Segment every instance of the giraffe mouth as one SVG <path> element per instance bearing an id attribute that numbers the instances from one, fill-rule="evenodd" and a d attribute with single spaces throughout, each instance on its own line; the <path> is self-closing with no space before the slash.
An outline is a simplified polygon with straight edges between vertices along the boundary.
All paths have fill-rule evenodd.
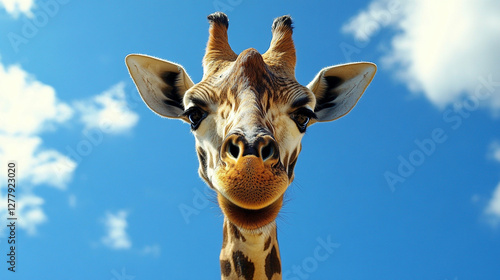
<path id="1" fill-rule="evenodd" d="M 255 156 L 247 156 L 241 158 L 234 164 L 221 167 L 215 172 L 214 182 L 219 193 L 232 203 L 243 209 L 252 210 L 261 210 L 266 208 L 278 200 L 285 192 L 289 184 L 288 176 L 281 164 L 274 166 L 266 166 L 261 159 Z"/>
<path id="2" fill-rule="evenodd" d="M 281 208 L 283 201 L 283 195 L 279 197 L 276 201 L 265 207 L 260 209 L 247 209 L 239 206 L 233 203 L 228 199 L 223 196 L 222 194 L 218 193 L 218 202 L 224 214 L 232 223 L 241 228 L 249 230 L 253 230 L 261 228 L 267 225 L 275 220 Z"/>
<path id="3" fill-rule="evenodd" d="M 218 193 L 218 202 L 225 216 L 238 227 L 251 230 L 257 229 L 267 225 L 275 220 L 281 208 L 283 201 L 283 196 L 289 184 L 287 173 L 281 164 L 272 165 L 264 163 L 262 159 L 253 155 L 247 155 L 239 158 L 235 163 L 222 166 L 216 171 L 213 181 Z"/>

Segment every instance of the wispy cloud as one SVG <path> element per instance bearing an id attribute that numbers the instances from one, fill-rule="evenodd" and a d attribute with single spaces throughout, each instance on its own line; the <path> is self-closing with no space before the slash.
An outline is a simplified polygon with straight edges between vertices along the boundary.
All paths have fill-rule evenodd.
<path id="1" fill-rule="evenodd" d="M 488 203 L 486 208 L 485 209 L 485 213 L 490 224 L 495 227 L 499 225 L 500 223 L 500 183 L 499 183 L 493 192 L 492 196 Z"/>
<path id="2" fill-rule="evenodd" d="M 106 234 L 101 240 L 102 243 L 109 248 L 118 250 L 121 249 L 131 249 L 132 243 L 126 231 L 128 225 L 126 220 L 128 214 L 125 210 L 120 210 L 115 214 L 107 212 L 104 219 L 104 223 L 106 230 Z"/>
<path id="3" fill-rule="evenodd" d="M 94 129 L 99 129 L 105 132 L 115 134 L 123 133 L 128 131 L 138 123 L 139 116 L 128 107 L 124 87 L 125 89 L 125 82 L 120 82 L 108 90 L 96 96 L 89 100 L 85 101 L 76 102 L 76 107 L 80 114 L 80 119 L 87 130 Z"/>
<path id="4" fill-rule="evenodd" d="M 47 221 L 47 218 L 42 208 L 44 201 L 43 199 L 37 196 L 33 195 L 25 195 L 20 199 L 18 203 L 18 207 L 17 211 L 20 218 L 18 220 L 20 227 L 25 228 L 29 234 L 33 235 L 36 234 L 37 226 Z"/>
<path id="5" fill-rule="evenodd" d="M 42 198 L 32 194 L 26 194 L 16 200 L 16 215 L 18 219 L 17 223 L 21 229 L 22 228 L 30 235 L 35 235 L 37 232 L 37 227 L 47 221 L 47 217 L 44 212 L 42 208 L 44 201 Z M 7 206 L 4 202 L 0 206 L 0 218 L 3 220 L 7 220 Z M 0 196 L 1 201 L 7 201 L 7 196 Z"/>
<path id="6" fill-rule="evenodd" d="M 494 227 L 498 226 L 500 223 L 500 181 L 494 190 L 490 199 L 485 208 L 484 213 L 487 217 L 487 221 Z M 488 156 L 493 159 L 500 163 L 500 143 L 495 141 L 490 146 L 490 151 Z"/>
<path id="7" fill-rule="evenodd" d="M 489 149 L 488 157 L 499 162 L 500 162 L 500 141 L 495 141 L 491 143 Z"/>
<path id="8" fill-rule="evenodd" d="M 68 198 L 68 203 L 69 207 L 74 208 L 78 207 L 77 206 L 77 199 L 76 195 L 72 194 L 70 194 Z"/>
<path id="9" fill-rule="evenodd" d="M 460 1 L 446 0 L 442 1 L 422 0 L 399 1 L 383 0 L 373 0 L 367 8 L 349 20 L 341 29 L 345 32 L 351 34 L 359 41 L 368 41 L 383 28 L 390 28 L 394 31 L 388 42 L 382 42 L 381 45 L 389 45 L 388 50 L 382 57 L 384 64 L 394 70 L 395 75 L 408 86 L 411 91 L 422 93 L 435 105 L 442 107 L 455 102 L 464 95 L 473 95 L 481 86 L 484 94 L 488 89 L 492 93 L 489 102 L 485 102 L 482 106 L 488 106 L 496 113 L 500 113 L 500 75 L 500 65 L 496 62 L 500 60 L 500 35 L 500 2 L 493 0 L 468 0 Z M 487 85 L 490 76 L 492 81 Z"/>
<path id="10" fill-rule="evenodd" d="M 22 13 L 28 16 L 32 16 L 32 12 L 31 11 L 35 5 L 33 0 L 0 0 L 0 7 L 2 7 L 11 15 L 15 17 L 17 17 Z"/>
<path id="11" fill-rule="evenodd" d="M 159 257 L 161 254 L 161 247 L 157 244 L 153 245 L 150 245 L 144 246 L 142 250 L 141 249 L 141 254 L 144 255 L 148 255 L 154 257 Z"/>
<path id="12" fill-rule="evenodd" d="M 396 1 L 372 1 L 365 10 L 360 11 L 357 15 L 351 18 L 347 23 L 342 26 L 342 32 L 350 34 L 360 41 L 367 42 L 383 28 L 393 25 L 400 20 L 401 20 L 402 16 L 400 3 Z"/>

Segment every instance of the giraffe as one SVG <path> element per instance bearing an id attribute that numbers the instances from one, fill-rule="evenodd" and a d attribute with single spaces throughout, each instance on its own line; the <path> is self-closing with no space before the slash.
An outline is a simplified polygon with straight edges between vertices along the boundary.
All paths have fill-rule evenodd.
<path id="1" fill-rule="evenodd" d="M 150 109 L 162 117 L 182 120 L 190 124 L 199 161 L 198 174 L 216 194 L 218 204 L 224 217 L 222 248 L 220 255 L 221 279 L 270 280 L 282 279 L 281 259 L 278 245 L 276 219 L 283 203 L 284 194 L 294 178 L 294 168 L 301 149 L 301 140 L 307 128 L 314 123 L 335 120 L 347 114 L 355 105 L 375 75 L 377 65 L 366 62 L 353 63 L 323 68 L 307 86 L 300 85 L 295 78 L 296 53 L 292 36 L 292 20 L 290 16 L 277 17 L 272 24 L 272 39 L 268 50 L 263 55 L 251 47 L 238 55 L 230 48 L 227 32 L 229 21 L 225 13 L 217 12 L 208 16 L 209 24 L 209 37 L 203 61 L 203 76 L 201 81 L 195 85 L 182 65 L 149 56 L 136 54 L 127 55 L 126 62 L 129 72 L 142 98 Z"/>

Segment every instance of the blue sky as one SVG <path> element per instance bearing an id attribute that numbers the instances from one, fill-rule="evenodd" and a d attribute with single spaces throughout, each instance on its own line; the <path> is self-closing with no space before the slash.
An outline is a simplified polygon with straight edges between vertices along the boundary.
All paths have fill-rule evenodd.
<path id="1" fill-rule="evenodd" d="M 332 123 L 314 124 L 305 135 L 294 182 L 287 191 L 287 201 L 278 219 L 282 267 L 286 279 L 500 279 L 500 84 L 499 50 L 500 44 L 500 5 L 495 1 L 348 1 L 317 1 L 313 3 L 285 1 L 141 1 L 0 0 L 0 279 L 218 279 L 220 275 L 218 258 L 222 239 L 222 217 L 213 197 L 197 174 L 198 163 L 188 125 L 156 116 L 143 104 L 127 72 L 123 59 L 130 53 L 149 54 L 182 64 L 196 83 L 202 78 L 201 60 L 208 35 L 207 15 L 221 9 L 230 18 L 229 41 L 236 53 L 252 46 L 263 53 L 270 43 L 272 19 L 288 13 L 295 19 L 294 38 L 297 51 L 297 80 L 305 85 L 325 66 L 356 61 L 376 62 L 379 72 L 352 113 Z M 7 189 L 7 161 L 17 160 L 16 213 L 16 273 L 8 272 Z M 318 259 L 313 252 L 326 241 L 334 243 L 325 259 Z"/>

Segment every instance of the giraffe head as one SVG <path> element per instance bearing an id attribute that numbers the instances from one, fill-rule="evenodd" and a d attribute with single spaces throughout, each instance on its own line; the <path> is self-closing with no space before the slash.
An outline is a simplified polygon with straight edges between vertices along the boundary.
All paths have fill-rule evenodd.
<path id="1" fill-rule="evenodd" d="M 294 177 L 294 167 L 301 149 L 301 140 L 308 127 L 317 122 L 332 121 L 348 113 L 355 105 L 371 81 L 376 71 L 376 66 L 371 63 L 355 63 L 328 67 L 321 70 L 307 86 L 300 85 L 294 77 L 296 57 L 292 34 L 292 19 L 287 15 L 274 20 L 272 27 L 273 36 L 268 50 L 262 55 L 255 49 L 247 49 L 238 55 L 232 51 L 227 38 L 228 19 L 224 13 L 215 13 L 207 17 L 210 21 L 209 38 L 203 62 L 203 79 L 195 85 L 182 66 L 174 63 L 143 55 L 128 55 L 126 61 L 129 71 L 145 103 L 155 112 L 163 117 L 179 119 L 189 123 L 196 140 L 196 149 L 199 160 L 199 174 L 209 186 L 217 192 L 219 206 L 230 222 L 243 229 L 252 230 L 260 229 L 273 222 L 281 208 L 284 194 Z"/>

